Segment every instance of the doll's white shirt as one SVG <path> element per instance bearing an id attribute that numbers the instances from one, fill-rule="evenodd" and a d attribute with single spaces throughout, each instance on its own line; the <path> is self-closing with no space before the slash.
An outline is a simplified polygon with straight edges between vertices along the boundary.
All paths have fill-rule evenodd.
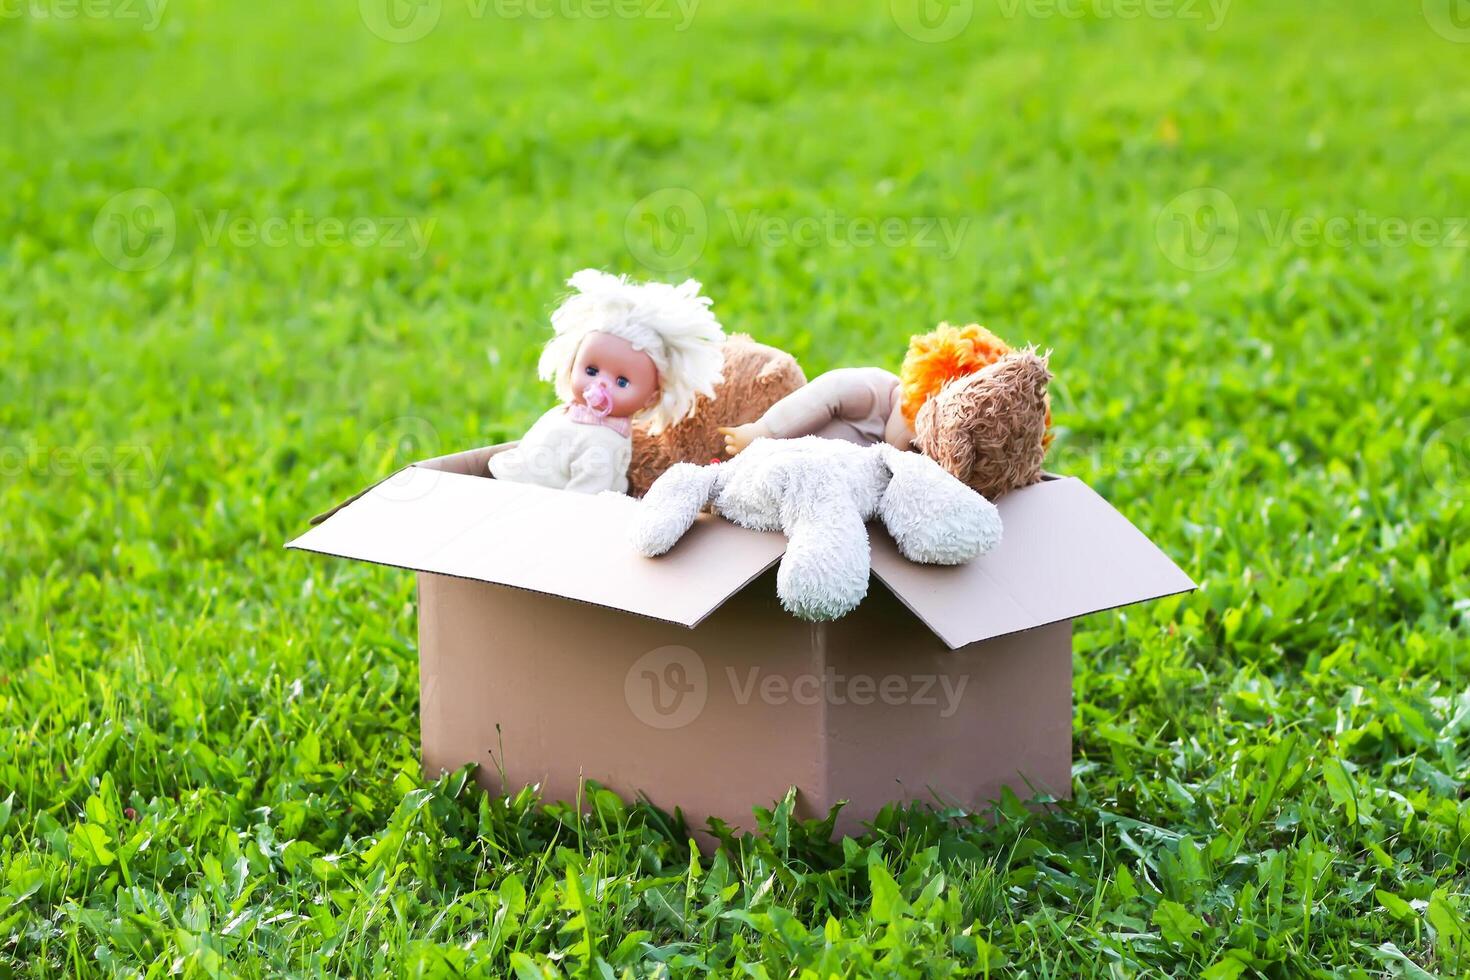
<path id="1" fill-rule="evenodd" d="M 496 454 L 489 459 L 489 472 L 498 479 L 593 494 L 608 490 L 626 494 L 628 487 L 627 473 L 631 462 L 632 440 L 609 426 L 576 422 L 566 415 L 566 405 L 551 409 L 536 421 L 516 447 Z"/>

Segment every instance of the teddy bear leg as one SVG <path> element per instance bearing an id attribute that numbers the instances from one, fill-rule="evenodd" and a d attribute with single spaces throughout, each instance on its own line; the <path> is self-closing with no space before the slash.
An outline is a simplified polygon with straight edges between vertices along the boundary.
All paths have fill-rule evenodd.
<path id="1" fill-rule="evenodd" d="M 637 513 L 630 527 L 632 543 L 639 552 L 650 557 L 664 554 L 688 531 L 701 511 L 710 501 L 718 474 L 715 467 L 678 463 L 663 473 L 637 505 Z"/>
<path id="2" fill-rule="evenodd" d="M 790 515 L 783 515 L 783 528 L 788 538 L 788 546 L 778 568 L 777 592 L 783 607 L 799 618 L 814 621 L 832 620 L 847 614 L 859 604 L 867 592 L 870 566 L 869 547 L 866 528 L 855 506 L 847 500 L 827 500 Z"/>

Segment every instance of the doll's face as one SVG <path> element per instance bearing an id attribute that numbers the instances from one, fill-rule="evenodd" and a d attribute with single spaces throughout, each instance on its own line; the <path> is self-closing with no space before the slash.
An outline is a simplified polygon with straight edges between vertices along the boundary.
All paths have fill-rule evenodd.
<path id="1" fill-rule="evenodd" d="M 582 343 L 572 366 L 569 382 L 578 403 L 586 403 L 585 392 L 595 385 L 602 385 L 611 399 L 610 416 L 626 418 L 654 404 L 660 395 L 658 373 L 653 361 L 646 353 L 635 349 L 626 339 L 609 334 L 593 331 Z"/>

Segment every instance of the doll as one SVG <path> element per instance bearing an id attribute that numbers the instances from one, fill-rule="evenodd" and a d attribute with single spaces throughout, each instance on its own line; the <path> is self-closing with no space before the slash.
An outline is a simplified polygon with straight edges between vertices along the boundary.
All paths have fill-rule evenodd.
<path id="1" fill-rule="evenodd" d="M 494 478 L 580 492 L 627 491 L 633 419 L 646 419 L 649 432 L 655 435 L 686 417 L 700 393 L 711 398 L 721 378 L 723 330 L 710 310 L 711 300 L 700 295 L 701 284 L 691 279 L 676 287 L 661 283 L 633 283 L 626 278 L 589 269 L 575 273 L 567 283 L 576 291 L 551 314 L 554 335 L 543 350 L 537 369 L 542 380 L 552 380 L 563 403 L 542 415 L 515 447 L 490 457 L 489 469 Z"/>
<path id="2" fill-rule="evenodd" d="M 1042 459 L 1050 439 L 1046 386 L 1051 377 L 1044 358 L 1031 350 L 1014 351 L 985 327 L 940 325 L 934 332 L 912 337 L 899 375 L 874 367 L 837 369 L 822 375 L 778 402 L 753 423 L 723 429 L 727 455 L 736 455 L 758 438 L 794 438 L 815 435 L 869 445 L 882 442 L 902 450 L 916 449 L 988 499 L 1040 480 Z"/>

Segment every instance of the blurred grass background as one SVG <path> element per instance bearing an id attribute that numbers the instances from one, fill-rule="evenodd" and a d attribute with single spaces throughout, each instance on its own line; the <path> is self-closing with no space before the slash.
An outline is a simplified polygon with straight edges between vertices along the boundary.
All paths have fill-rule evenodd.
<path id="1" fill-rule="evenodd" d="M 1466 966 L 1466 596 L 1470 335 L 1470 18 L 1460 2 L 1049 4 L 1042 0 L 643 3 L 634 17 L 592 0 L 312 4 L 27 0 L 0 15 L 0 559 L 6 585 L 0 628 L 0 968 L 18 974 L 538 973 L 789 971 L 1061 975 L 1455 975 Z M 830 847 L 774 811 L 758 840 L 702 869 L 647 812 L 602 800 L 596 820 L 419 779 L 413 585 L 405 574 L 283 553 L 309 516 L 404 461 L 515 437 L 552 399 L 532 370 L 562 280 L 581 266 L 704 282 L 725 325 L 795 352 L 810 376 L 840 364 L 898 365 L 907 336 L 950 318 L 1054 349 L 1055 468 L 1090 481 L 1204 584 L 1197 595 L 1087 619 L 1078 633 L 1075 803 L 1047 816 L 1012 810 L 994 827 L 896 813 L 862 843 Z M 235 231 L 273 222 L 304 228 L 276 246 Z M 330 221 L 366 228 L 363 244 L 323 242 Z M 898 238 L 873 244 L 854 229 L 887 221 Z"/>

